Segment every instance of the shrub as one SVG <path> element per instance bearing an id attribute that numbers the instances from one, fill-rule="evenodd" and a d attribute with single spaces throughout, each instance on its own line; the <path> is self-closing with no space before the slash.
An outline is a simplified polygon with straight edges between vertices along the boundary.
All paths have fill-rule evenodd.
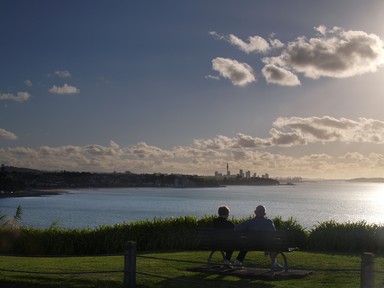
<path id="1" fill-rule="evenodd" d="M 310 231 L 309 238 L 309 249 L 314 250 L 323 251 L 346 252 L 365 252 L 382 253 L 384 249 L 383 245 L 384 235 L 384 227 L 374 224 L 368 224 L 364 221 L 353 223 L 349 222 L 345 223 L 337 223 L 334 221 L 327 221 L 317 225 Z"/>
<path id="2" fill-rule="evenodd" d="M 66 229 L 53 225 L 47 229 L 39 229 L 28 227 L 20 227 L 19 234 L 12 238 L 12 242 L 7 247 L 3 246 L 0 253 L 9 253 L 23 255 L 93 255 L 123 253 L 125 248 L 125 244 L 128 240 L 137 242 L 137 249 L 142 251 L 147 250 L 189 250 L 198 248 L 198 241 L 197 237 L 198 227 L 207 227 L 211 225 L 212 221 L 215 216 L 207 216 L 200 218 L 189 216 L 184 217 L 172 218 L 155 218 L 152 220 L 143 220 L 127 223 L 117 224 L 113 226 L 104 225 L 94 229 Z M 304 229 L 292 219 L 284 221 L 280 218 L 276 220 L 276 225 L 278 229 L 290 229 L 292 238 L 295 242 L 300 241 L 305 244 L 306 235 Z M 1 238 L 11 231 L 0 230 L 0 236 Z M 246 219 L 232 219 L 236 224 Z"/>

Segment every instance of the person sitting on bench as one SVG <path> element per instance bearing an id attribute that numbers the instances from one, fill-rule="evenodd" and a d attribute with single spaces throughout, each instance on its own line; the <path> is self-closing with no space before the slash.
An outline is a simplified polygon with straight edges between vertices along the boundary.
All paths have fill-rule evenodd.
<path id="1" fill-rule="evenodd" d="M 266 208 L 262 205 L 256 206 L 255 212 L 255 217 L 251 219 L 245 221 L 235 226 L 235 231 L 276 231 L 273 221 L 269 219 L 265 218 L 266 212 Z M 245 250 L 241 250 L 233 264 L 234 267 L 243 267 L 243 261 L 248 251 Z M 278 270 L 283 269 L 283 266 L 278 263 L 275 258 L 277 252 L 269 251 L 268 252 L 272 262 L 273 268 Z"/>
<path id="2" fill-rule="evenodd" d="M 218 209 L 218 213 L 219 217 L 215 218 L 213 221 L 213 227 L 214 229 L 227 230 L 230 232 L 234 231 L 235 226 L 232 222 L 228 220 L 230 209 L 226 206 L 220 206 Z M 231 260 L 231 259 L 233 252 L 232 250 L 227 250 L 226 249 L 225 254 L 224 266 L 228 267 L 232 265 Z"/>

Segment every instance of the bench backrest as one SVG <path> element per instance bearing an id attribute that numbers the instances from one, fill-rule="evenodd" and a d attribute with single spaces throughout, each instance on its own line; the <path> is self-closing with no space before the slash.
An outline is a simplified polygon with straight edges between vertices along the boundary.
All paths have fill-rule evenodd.
<path id="1" fill-rule="evenodd" d="M 249 231 L 241 232 L 224 229 L 200 228 L 198 234 L 200 246 L 214 250 L 236 250 L 241 249 L 261 251 L 289 251 L 289 245 L 286 231 Z"/>

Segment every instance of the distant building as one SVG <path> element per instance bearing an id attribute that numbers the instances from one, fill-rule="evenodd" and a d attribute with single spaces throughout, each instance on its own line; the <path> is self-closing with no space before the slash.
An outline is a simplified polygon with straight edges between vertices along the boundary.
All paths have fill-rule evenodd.
<path id="1" fill-rule="evenodd" d="M 229 164 L 227 162 L 226 170 L 227 168 L 227 176 L 230 176 Z"/>
<path id="2" fill-rule="evenodd" d="M 222 173 L 220 173 L 217 171 L 215 171 L 215 177 L 218 178 L 222 177 Z"/>

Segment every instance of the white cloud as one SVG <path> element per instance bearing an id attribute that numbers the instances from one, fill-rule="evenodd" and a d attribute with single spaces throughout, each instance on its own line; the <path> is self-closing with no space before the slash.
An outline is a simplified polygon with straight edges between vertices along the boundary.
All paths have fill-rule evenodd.
<path id="1" fill-rule="evenodd" d="M 363 118 L 355 119 L 324 117 L 293 117 L 289 118 L 281 117 L 272 123 L 269 137 L 263 138 L 239 133 L 234 137 L 220 135 L 211 139 L 201 139 L 195 140 L 188 146 L 178 146 L 167 149 L 160 148 L 143 142 L 127 147 L 122 147 L 112 140 L 108 146 L 97 145 L 49 147 L 45 146 L 35 148 L 21 147 L 0 148 L 0 163 L 15 166 L 54 170 L 99 171 L 131 171 L 137 173 L 179 173 L 204 175 L 213 175 L 214 171 L 225 171 L 226 163 L 229 162 L 232 173 L 236 173 L 240 169 L 249 170 L 258 174 L 268 173 L 272 176 L 292 176 L 334 178 L 373 177 L 382 176 L 384 171 L 384 155 L 375 151 L 368 154 L 347 150 L 337 156 L 337 152 L 327 153 L 332 142 L 342 145 L 355 142 L 373 144 L 384 144 L 384 121 Z M 289 155 L 290 149 L 276 149 L 280 147 L 288 147 L 300 145 L 310 145 L 323 142 L 324 151 L 318 150 L 317 154 L 305 154 L 304 150 L 301 155 L 294 156 Z M 11 139 L 17 137 L 12 133 L 0 128 L 0 135 Z"/>
<path id="2" fill-rule="evenodd" d="M 17 136 L 13 133 L 1 128 L 0 129 L 0 137 L 4 138 L 8 140 L 16 140 L 17 138 Z"/>
<path id="3" fill-rule="evenodd" d="M 253 69 L 249 65 L 245 63 L 241 63 L 235 60 L 224 58 L 218 57 L 212 60 L 212 66 L 213 70 L 218 71 L 222 77 L 229 79 L 234 85 L 240 86 L 244 86 L 255 81 L 256 81 L 255 77 L 253 73 Z"/>
<path id="4" fill-rule="evenodd" d="M 288 118 L 280 117 L 274 122 L 270 132 L 271 137 L 265 138 L 256 137 L 239 133 L 233 139 L 222 135 L 217 136 L 217 138 L 209 139 L 194 140 L 194 147 L 201 149 L 209 149 L 220 150 L 234 148 L 263 148 L 275 146 L 279 146 L 288 147 L 313 143 L 325 143 L 338 141 L 344 143 L 361 143 L 384 144 L 384 122 L 372 119 L 360 118 L 357 121 L 344 118 L 339 119 L 328 116 L 322 117 L 309 117 L 305 118 L 295 117 Z"/>
<path id="5" fill-rule="evenodd" d="M 11 100 L 19 102 L 23 102 L 28 101 L 31 96 L 28 92 L 18 92 L 17 95 L 15 95 L 7 93 L 0 93 L 0 100 Z"/>
<path id="6" fill-rule="evenodd" d="M 215 31 L 210 31 L 208 34 L 212 36 L 216 39 L 218 40 L 222 40 L 226 38 L 225 37 L 219 34 Z"/>
<path id="7" fill-rule="evenodd" d="M 271 47 L 267 40 L 259 36 L 250 36 L 247 42 L 241 39 L 234 34 L 230 34 L 227 36 L 221 35 L 214 31 L 208 33 L 218 40 L 224 40 L 228 42 L 232 45 L 238 48 L 242 51 L 248 54 L 251 53 L 267 53 L 271 48 Z M 272 47 L 282 47 L 283 44 L 278 40 L 270 40 Z"/>
<path id="8" fill-rule="evenodd" d="M 33 86 L 33 83 L 29 80 L 25 80 L 24 83 L 26 86 L 31 87 Z"/>
<path id="9" fill-rule="evenodd" d="M 209 75 L 205 76 L 205 79 L 220 80 L 220 77 L 218 76 Z"/>
<path id="10" fill-rule="evenodd" d="M 327 27 L 323 25 L 319 25 L 321 26 L 315 27 L 313 28 L 321 34 L 321 35 L 325 35 L 327 31 Z"/>
<path id="11" fill-rule="evenodd" d="M 339 27 L 328 29 L 324 24 L 314 28 L 317 33 L 314 37 L 310 38 L 303 36 L 297 37 L 296 39 L 285 44 L 277 39 L 268 39 L 268 41 L 259 36 L 252 36 L 248 38 L 248 41 L 244 41 L 235 35 L 231 34 L 227 36 L 212 32 L 208 33 L 218 40 L 224 40 L 248 54 L 253 53 L 271 54 L 273 52 L 280 51 L 277 55 L 268 55 L 260 59 L 265 65 L 262 72 L 267 82 L 285 86 L 295 86 L 300 85 L 300 81 L 295 74 L 299 73 L 308 78 L 317 79 L 321 77 L 344 78 L 360 75 L 370 72 L 375 72 L 380 68 L 384 66 L 384 43 L 377 35 L 368 33 L 361 31 L 345 30 Z M 223 77 L 233 79 L 228 75 Z M 247 70 L 252 69 L 248 64 Z"/>
<path id="12" fill-rule="evenodd" d="M 297 86 L 301 84 L 300 81 L 297 76 L 290 71 L 272 64 L 268 64 L 262 69 L 262 73 L 268 83 L 278 84 L 284 86 Z"/>
<path id="13" fill-rule="evenodd" d="M 377 35 L 371 34 L 361 31 L 346 31 L 337 27 L 327 31 L 326 26 L 320 26 L 315 29 L 321 34 L 319 36 L 308 39 L 303 36 L 299 37 L 294 41 L 290 42 L 280 55 L 275 57 L 264 58 L 264 62 L 268 64 L 278 63 L 282 66 L 303 74 L 307 77 L 315 79 L 322 77 L 343 78 L 359 75 L 369 72 L 375 72 L 384 65 L 384 46 L 383 42 Z"/>
<path id="14" fill-rule="evenodd" d="M 280 41 L 281 40 L 275 39 L 269 39 L 269 41 L 272 47 L 278 49 L 282 48 L 286 45 Z"/>
<path id="15" fill-rule="evenodd" d="M 54 76 L 55 75 L 61 78 L 66 78 L 71 77 L 71 75 L 69 71 L 65 70 L 61 71 L 58 70 L 54 72 Z"/>
<path id="16" fill-rule="evenodd" d="M 73 86 L 67 85 L 69 84 L 63 84 L 65 85 L 61 87 L 57 86 L 54 85 L 53 87 L 49 89 L 49 92 L 55 94 L 76 94 L 80 93 L 80 90 L 77 88 Z"/>
<path id="17" fill-rule="evenodd" d="M 167 151 L 157 147 L 148 145 L 146 143 L 142 142 L 137 144 L 130 149 L 130 153 L 135 156 L 141 158 L 151 158 L 166 157 L 166 158 L 171 156 L 171 154 Z"/>
<path id="18" fill-rule="evenodd" d="M 270 46 L 268 42 L 263 38 L 259 36 L 252 36 L 248 38 L 248 43 L 242 40 L 236 36 L 232 34 L 231 34 L 227 37 L 229 38 L 228 40 L 230 43 L 246 53 L 266 53 L 270 50 Z"/>
<path id="19" fill-rule="evenodd" d="M 348 143 L 363 143 L 384 144 L 384 122 L 382 121 L 372 119 L 360 118 L 357 121 L 349 119 L 343 118 L 338 119 L 327 116 L 322 117 L 310 117 L 306 118 L 294 117 L 290 118 L 280 117 L 273 124 L 273 126 L 281 130 L 273 136 L 273 142 L 278 144 L 280 138 L 285 136 L 287 130 L 294 134 L 299 139 L 301 139 L 301 143 L 329 142 L 338 141 Z M 286 145 L 297 145 L 296 140 L 291 143 L 287 142 Z"/>

